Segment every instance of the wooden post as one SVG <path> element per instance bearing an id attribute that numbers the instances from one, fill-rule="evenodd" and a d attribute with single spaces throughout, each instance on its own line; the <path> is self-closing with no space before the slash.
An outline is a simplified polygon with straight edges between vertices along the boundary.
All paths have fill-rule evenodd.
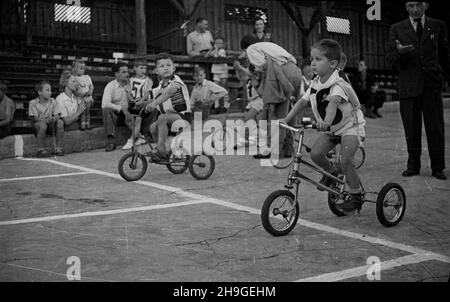
<path id="1" fill-rule="evenodd" d="M 147 48 L 146 25 L 146 19 L 145 0 L 135 0 L 136 14 L 136 34 L 137 54 L 140 55 L 146 55 L 147 53 Z"/>

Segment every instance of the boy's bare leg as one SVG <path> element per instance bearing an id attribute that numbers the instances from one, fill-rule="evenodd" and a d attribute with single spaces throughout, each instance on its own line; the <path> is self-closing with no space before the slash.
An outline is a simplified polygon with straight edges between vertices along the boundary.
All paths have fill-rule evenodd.
<path id="1" fill-rule="evenodd" d="M 320 133 L 320 134 L 316 141 L 311 149 L 310 156 L 312 161 L 328 173 L 332 173 L 336 171 L 336 167 L 328 160 L 327 155 L 329 151 L 333 149 L 336 145 L 331 139 L 331 135 L 324 133 Z"/>
<path id="2" fill-rule="evenodd" d="M 157 149 L 162 152 L 167 152 L 165 147 L 165 143 L 168 136 L 169 130 L 169 126 L 175 121 L 181 119 L 180 115 L 176 113 L 168 112 L 166 113 L 161 115 L 158 119 L 157 124 L 158 138 Z"/>
<path id="3" fill-rule="evenodd" d="M 45 149 L 45 145 L 44 140 L 46 134 L 47 128 L 48 127 L 46 122 L 44 121 L 38 121 L 40 122 L 36 122 L 34 125 L 36 131 L 36 135 L 38 147 L 39 150 L 43 150 Z"/>
<path id="4" fill-rule="evenodd" d="M 340 159 L 341 167 L 346 177 L 347 182 L 349 186 L 349 192 L 355 194 L 360 193 L 362 189 L 360 185 L 361 182 L 353 163 L 354 156 L 357 150 L 359 145 L 359 141 L 357 135 L 347 135 L 342 137 L 341 146 Z"/>
<path id="5" fill-rule="evenodd" d="M 64 136 L 64 124 L 63 120 L 59 119 L 55 121 L 56 131 L 56 136 L 55 134 L 56 142 L 56 149 L 58 150 L 62 150 L 62 144 Z"/>
<path id="6" fill-rule="evenodd" d="M 138 137 L 139 137 L 141 129 L 141 124 L 142 118 L 140 116 L 136 116 L 138 117 L 135 117 L 135 123 L 134 127 L 135 126 L 133 130 L 135 134 L 136 139 Z"/>

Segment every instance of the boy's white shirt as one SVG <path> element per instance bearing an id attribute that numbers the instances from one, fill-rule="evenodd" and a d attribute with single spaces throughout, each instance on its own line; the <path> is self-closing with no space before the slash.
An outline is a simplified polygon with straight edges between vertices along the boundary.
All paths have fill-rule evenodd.
<path id="1" fill-rule="evenodd" d="M 168 87 L 175 83 L 176 84 L 178 84 L 181 89 L 181 90 L 187 109 L 179 113 L 191 112 L 191 107 L 189 93 L 188 89 L 184 82 L 183 82 L 179 76 L 175 75 L 173 77 L 165 87 Z M 170 97 L 169 99 L 164 102 L 161 104 L 165 112 L 166 111 L 175 111 L 172 105 L 172 101 Z M 152 89 L 152 93 L 155 99 L 162 93 L 162 89 L 163 89 L 162 85 L 162 81 L 161 80 L 157 88 Z M 158 106 L 158 110 L 160 110 L 160 106 Z"/>
<path id="2" fill-rule="evenodd" d="M 342 112 L 342 120 L 338 124 L 331 126 L 330 131 L 337 135 L 338 135 L 354 126 L 360 125 L 364 125 L 365 123 L 364 117 L 362 111 L 358 108 L 354 108 L 345 92 L 340 86 L 335 84 L 339 78 L 338 70 L 335 70 L 325 83 L 321 83 L 318 76 L 313 79 L 309 88 L 301 99 L 311 102 L 311 107 L 316 121 L 324 122 L 318 111 L 317 104 L 316 93 L 311 94 L 311 89 L 318 91 L 332 87 L 328 96 L 338 96 L 343 99 L 337 104 L 337 109 Z"/>
<path id="3" fill-rule="evenodd" d="M 262 71 L 264 66 L 266 62 L 266 57 L 271 57 L 274 61 L 280 65 L 282 65 L 290 61 L 296 64 L 297 62 L 293 56 L 280 46 L 271 42 L 259 42 L 249 46 L 246 50 L 247 56 L 251 64 L 254 65 L 257 71 Z"/>

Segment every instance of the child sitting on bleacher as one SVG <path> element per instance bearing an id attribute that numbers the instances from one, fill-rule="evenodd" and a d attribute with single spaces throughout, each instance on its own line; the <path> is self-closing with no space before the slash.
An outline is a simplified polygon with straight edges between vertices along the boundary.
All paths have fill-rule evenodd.
<path id="1" fill-rule="evenodd" d="M 142 119 L 141 112 L 142 107 L 149 97 L 153 84 L 152 80 L 147 76 L 147 62 L 137 60 L 134 64 L 134 68 L 135 76 L 130 78 L 129 82 L 125 89 L 127 93 L 128 103 L 128 110 L 131 114 L 136 115 L 135 120 L 134 128 L 133 130 L 136 137 L 140 136 Z M 124 150 L 132 149 L 131 148 L 133 144 L 132 137 L 130 137 L 122 148 Z M 146 143 L 144 139 L 138 138 L 135 143 L 135 145 L 141 145 Z"/>
<path id="2" fill-rule="evenodd" d="M 85 74 L 85 68 L 86 70 L 85 62 L 81 60 L 75 60 L 72 64 L 72 75 L 74 76 L 77 83 L 77 87 L 74 93 L 78 97 L 82 100 L 86 109 L 81 116 L 80 130 L 90 129 L 90 109 L 93 103 L 93 99 L 92 94 L 93 94 L 94 86 L 92 80 L 89 75 Z"/>
<path id="3" fill-rule="evenodd" d="M 55 139 L 55 147 L 54 154 L 58 156 L 63 156 L 64 154 L 61 144 L 64 136 L 64 123 L 60 118 L 60 113 L 56 101 L 51 97 L 52 93 L 50 83 L 46 81 L 41 81 L 36 85 L 35 89 L 38 95 L 36 99 L 31 100 L 29 104 L 29 117 L 33 119 L 35 134 L 37 138 L 38 149 L 36 157 L 48 157 L 52 155 L 45 149 L 44 139 L 46 134 L 52 135 Z"/>
<path id="4" fill-rule="evenodd" d="M 213 76 L 213 82 L 223 87 L 226 87 L 228 79 L 228 65 L 225 63 L 216 63 L 211 65 L 211 73 Z M 208 51 L 205 55 L 206 58 L 210 57 L 219 58 L 227 58 L 226 52 L 224 48 L 224 38 L 216 38 L 212 49 Z M 212 111 L 219 114 L 221 110 L 220 105 L 220 99 L 215 99 L 213 106 Z"/>
<path id="5" fill-rule="evenodd" d="M 193 88 L 191 95 L 191 102 L 193 105 L 193 111 L 202 112 L 203 116 L 202 116 L 205 120 L 209 115 L 211 110 L 214 105 L 219 99 L 224 98 L 225 103 L 223 107 L 228 108 L 229 106 L 229 100 L 228 91 L 223 87 L 213 82 L 206 79 L 206 71 L 201 67 L 195 67 L 193 77 L 195 81 L 195 85 Z"/>
<path id="6" fill-rule="evenodd" d="M 10 135 L 11 131 L 11 125 L 13 120 L 15 108 L 14 102 L 10 98 L 6 96 L 7 86 L 2 82 L 0 82 L 0 139 Z"/>
<path id="7" fill-rule="evenodd" d="M 158 143 L 152 155 L 157 156 L 163 159 L 168 159 L 168 154 L 165 147 L 165 143 L 172 125 L 176 121 L 182 119 L 181 115 L 191 112 L 191 105 L 189 96 L 189 92 L 187 87 L 180 77 L 174 74 L 175 70 L 174 62 L 171 56 L 166 54 L 160 54 L 155 61 L 157 74 L 160 80 L 159 86 L 152 90 L 154 98 L 146 107 L 146 112 L 153 112 L 157 109 L 160 113 L 156 122 L 152 123 L 150 127 L 150 131 L 153 138 Z"/>
<path id="8" fill-rule="evenodd" d="M 56 101 L 58 105 L 58 110 L 61 114 L 61 117 L 64 122 L 65 130 L 75 130 L 79 128 L 78 121 L 81 115 L 82 115 L 86 108 L 85 102 L 84 102 L 73 93 L 77 90 L 77 82 L 75 78 L 70 71 L 66 70 L 62 74 L 60 78 L 60 87 L 62 92 L 56 97 Z"/>

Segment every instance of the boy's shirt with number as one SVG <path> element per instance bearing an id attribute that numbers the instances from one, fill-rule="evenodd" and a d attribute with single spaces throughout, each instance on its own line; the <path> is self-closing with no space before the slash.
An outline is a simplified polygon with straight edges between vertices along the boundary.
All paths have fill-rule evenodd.
<path id="1" fill-rule="evenodd" d="M 134 99 L 140 99 L 149 91 L 151 91 L 152 87 L 151 88 L 151 83 L 148 77 L 139 78 L 135 77 L 131 77 L 133 78 L 130 78 L 130 84 L 131 94 Z"/>

